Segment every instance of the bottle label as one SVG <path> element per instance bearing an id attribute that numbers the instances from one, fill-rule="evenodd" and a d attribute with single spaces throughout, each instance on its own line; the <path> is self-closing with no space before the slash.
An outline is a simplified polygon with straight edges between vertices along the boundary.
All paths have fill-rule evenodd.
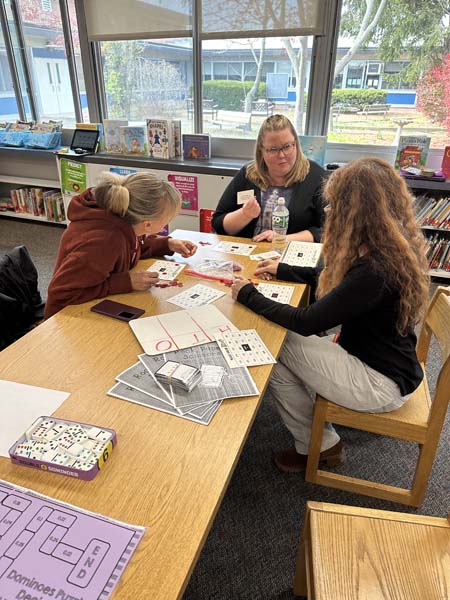
<path id="1" fill-rule="evenodd" d="M 286 229 L 287 231 L 288 226 L 289 216 L 287 215 L 281 215 L 273 214 L 272 221 L 273 228 Z"/>

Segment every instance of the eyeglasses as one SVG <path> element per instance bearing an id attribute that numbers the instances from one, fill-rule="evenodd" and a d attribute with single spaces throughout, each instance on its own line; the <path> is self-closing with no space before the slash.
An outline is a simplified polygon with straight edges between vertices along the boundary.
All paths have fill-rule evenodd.
<path id="1" fill-rule="evenodd" d="M 284 155 L 287 155 L 293 152 L 293 151 L 296 146 L 296 142 L 292 142 L 279 147 L 272 147 L 270 148 L 262 147 L 265 152 L 266 153 L 272 156 L 278 155 L 281 151 Z"/>

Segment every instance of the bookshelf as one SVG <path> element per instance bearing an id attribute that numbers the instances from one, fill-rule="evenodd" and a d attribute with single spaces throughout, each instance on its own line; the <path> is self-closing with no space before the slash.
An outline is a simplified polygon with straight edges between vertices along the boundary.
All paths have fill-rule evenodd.
<path id="1" fill-rule="evenodd" d="M 419 223 L 427 241 L 427 254 L 430 266 L 429 275 L 434 278 L 450 279 L 450 181 L 442 182 L 419 180 L 407 180 L 408 185 L 412 188 L 416 197 L 415 206 Z"/>
<path id="2" fill-rule="evenodd" d="M 38 195 L 33 193 L 33 197 L 24 194 L 23 212 L 16 212 L 13 207 L 11 195 L 11 190 L 24 189 L 41 189 L 43 194 L 51 189 L 60 192 L 61 188 L 55 156 L 52 151 L 20 148 L 14 148 L 0 147 L 0 199 L 1 205 L 0 218 L 29 221 L 60 226 L 67 226 L 67 221 L 56 221 L 48 218 L 44 215 L 34 214 L 32 209 L 33 201 L 38 203 Z M 28 197 L 29 205 L 25 204 Z M 25 213 L 25 207 L 29 212 Z"/>

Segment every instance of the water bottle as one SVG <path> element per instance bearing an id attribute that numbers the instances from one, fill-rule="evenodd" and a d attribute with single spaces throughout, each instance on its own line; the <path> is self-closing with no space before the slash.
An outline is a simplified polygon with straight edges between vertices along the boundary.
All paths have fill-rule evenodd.
<path id="1" fill-rule="evenodd" d="M 277 201 L 277 205 L 274 209 L 272 213 L 272 229 L 274 233 L 274 237 L 273 241 L 278 243 L 286 241 L 286 235 L 288 227 L 289 217 L 289 211 L 285 205 L 285 199 L 281 196 Z"/>

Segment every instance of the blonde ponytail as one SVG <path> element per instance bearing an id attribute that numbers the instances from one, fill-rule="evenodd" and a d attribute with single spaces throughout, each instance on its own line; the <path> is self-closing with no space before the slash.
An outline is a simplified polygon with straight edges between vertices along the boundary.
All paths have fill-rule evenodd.
<path id="1" fill-rule="evenodd" d="M 93 190 L 96 201 L 99 206 L 120 216 L 127 222 L 133 225 L 141 223 L 146 220 L 155 220 L 165 216 L 169 221 L 174 218 L 180 209 L 181 197 L 177 189 L 169 183 L 147 172 L 140 172 L 123 177 L 113 173 L 105 172 L 97 186 Z"/>
<path id="2" fill-rule="evenodd" d="M 102 174 L 102 180 L 95 188 L 94 194 L 98 205 L 99 206 L 116 214 L 122 217 L 127 213 L 130 201 L 130 192 L 124 184 L 127 178 L 118 175 L 114 173 L 106 172 Z"/>

